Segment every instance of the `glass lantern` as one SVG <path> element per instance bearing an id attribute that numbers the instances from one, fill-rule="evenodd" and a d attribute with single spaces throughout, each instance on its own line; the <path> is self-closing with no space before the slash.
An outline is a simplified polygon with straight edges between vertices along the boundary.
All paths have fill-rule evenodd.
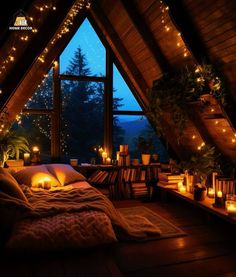
<path id="1" fill-rule="evenodd" d="M 236 218 L 236 195 L 228 194 L 226 196 L 225 207 L 226 211 L 229 216 L 234 217 Z"/>

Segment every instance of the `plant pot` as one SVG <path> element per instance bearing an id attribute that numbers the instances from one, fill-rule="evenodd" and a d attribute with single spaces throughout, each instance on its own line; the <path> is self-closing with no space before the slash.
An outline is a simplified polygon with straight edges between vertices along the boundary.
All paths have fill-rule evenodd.
<path id="1" fill-rule="evenodd" d="M 194 198 L 194 200 L 199 201 L 203 201 L 205 198 L 207 193 L 206 189 L 198 188 L 194 188 L 193 194 Z"/>
<path id="2" fill-rule="evenodd" d="M 142 159 L 142 164 L 144 165 L 148 165 L 150 163 L 150 159 L 151 155 L 149 154 L 143 154 L 141 155 Z"/>

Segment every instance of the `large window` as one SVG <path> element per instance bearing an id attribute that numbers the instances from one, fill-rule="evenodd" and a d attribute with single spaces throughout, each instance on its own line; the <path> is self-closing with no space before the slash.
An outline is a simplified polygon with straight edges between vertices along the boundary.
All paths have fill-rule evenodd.
<path id="1" fill-rule="evenodd" d="M 108 150 L 109 155 L 115 157 L 115 153 L 119 148 L 119 144 L 128 144 L 131 158 L 138 158 L 136 143 L 138 136 L 152 137 L 155 145 L 154 151 L 158 153 L 161 161 L 166 161 L 168 157 L 164 147 L 154 133 L 139 104 L 112 60 L 112 55 L 109 48 L 104 46 L 88 20 L 86 19 L 82 24 L 47 75 L 32 97 L 25 105 L 24 114 L 18 127 L 19 132 L 29 134 L 30 144 L 39 146 L 43 161 L 49 160 L 50 152 L 53 160 L 60 159 L 64 162 L 68 162 L 70 158 L 78 158 L 80 162 L 89 162 L 94 155 L 94 146 L 101 145 Z"/>

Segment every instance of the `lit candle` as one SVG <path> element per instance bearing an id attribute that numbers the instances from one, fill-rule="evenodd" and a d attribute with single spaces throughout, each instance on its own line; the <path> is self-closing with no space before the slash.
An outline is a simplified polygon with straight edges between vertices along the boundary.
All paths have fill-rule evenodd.
<path id="1" fill-rule="evenodd" d="M 103 152 L 103 148 L 101 147 L 99 147 L 98 151 L 101 156 Z"/>
<path id="2" fill-rule="evenodd" d="M 217 197 L 222 198 L 223 194 L 222 195 L 222 191 L 218 191 L 217 193 Z"/>
<path id="3" fill-rule="evenodd" d="M 119 161 L 120 153 L 118 150 L 116 153 L 116 160 Z"/>
<path id="4" fill-rule="evenodd" d="M 179 187 L 179 192 L 184 193 L 186 192 L 186 186 L 181 185 L 183 186 Z"/>
<path id="5" fill-rule="evenodd" d="M 24 153 L 24 157 L 23 155 L 24 159 L 24 165 L 29 165 L 30 163 L 30 153 Z"/>
<path id="6" fill-rule="evenodd" d="M 215 192 L 213 188 L 209 188 L 208 191 L 208 197 L 210 198 L 214 198 Z"/>
<path id="7" fill-rule="evenodd" d="M 179 192 L 180 190 L 183 186 L 183 183 L 182 182 L 178 182 L 177 186 L 178 190 Z"/>
<path id="8" fill-rule="evenodd" d="M 102 152 L 102 156 L 103 164 L 107 163 L 106 162 L 107 154 L 108 153 L 104 151 Z"/>
<path id="9" fill-rule="evenodd" d="M 106 164 L 110 165 L 111 163 L 111 159 L 112 158 L 108 157 L 106 159 Z"/>
<path id="10" fill-rule="evenodd" d="M 39 148 L 36 146 L 34 146 L 32 150 L 34 154 L 35 153 L 38 153 L 39 152 Z"/>
<path id="11" fill-rule="evenodd" d="M 51 182 L 50 178 L 47 178 L 47 176 L 44 180 L 44 186 L 43 184 L 44 188 L 45 189 L 50 189 L 51 187 Z"/>
<path id="12" fill-rule="evenodd" d="M 231 215 L 236 216 L 236 202 L 232 203 L 232 202 L 227 204 L 227 201 L 226 203 L 226 210 L 229 215 Z"/>
<path id="13" fill-rule="evenodd" d="M 39 181 L 37 185 L 38 188 L 43 188 L 43 181 Z"/>
<path id="14" fill-rule="evenodd" d="M 102 158 L 105 159 L 107 158 L 107 154 L 104 150 L 104 152 L 102 152 Z"/>

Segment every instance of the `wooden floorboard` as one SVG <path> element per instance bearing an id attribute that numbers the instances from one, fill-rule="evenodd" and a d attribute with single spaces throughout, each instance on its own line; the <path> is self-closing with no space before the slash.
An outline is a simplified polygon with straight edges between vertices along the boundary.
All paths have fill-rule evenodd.
<path id="1" fill-rule="evenodd" d="M 236 231 L 235 226 L 213 217 L 209 222 L 203 212 L 182 201 L 174 199 L 164 203 L 157 199 L 152 202 L 143 202 L 139 200 L 132 200 L 112 201 L 117 208 L 136 206 L 144 206 L 149 208 L 174 224 L 186 232 L 187 236 L 157 240 L 139 243 L 135 242 L 129 242 L 117 243 L 111 246 L 93 249 L 90 251 L 78 251 L 63 253 L 57 253 L 35 257 L 25 257 L 23 253 L 21 257 L 15 260 L 6 258 L 0 259 L 0 276 L 34 276 L 38 277 L 45 276 L 89 276 L 103 277 L 110 276 L 114 277 L 125 276 L 129 277 L 138 276 L 165 276 L 169 277 L 182 276 L 213 276 L 232 277 L 236 276 Z"/>
<path id="2" fill-rule="evenodd" d="M 158 202 L 150 203 L 120 202 L 114 202 L 115 206 L 119 207 L 137 205 L 144 205 L 173 223 L 187 233 L 187 237 L 174 238 L 149 242 L 142 244 L 118 244 L 112 252 L 117 264 L 124 276 L 158 276 L 195 276 L 217 276 L 217 274 L 233 274 L 236 269 L 235 249 L 236 241 L 236 237 L 235 226 L 229 224 L 220 219 L 214 218 L 209 222 L 206 221 L 206 214 L 188 204 L 181 201 L 174 201 L 172 198 L 171 202 L 164 203 Z"/>

